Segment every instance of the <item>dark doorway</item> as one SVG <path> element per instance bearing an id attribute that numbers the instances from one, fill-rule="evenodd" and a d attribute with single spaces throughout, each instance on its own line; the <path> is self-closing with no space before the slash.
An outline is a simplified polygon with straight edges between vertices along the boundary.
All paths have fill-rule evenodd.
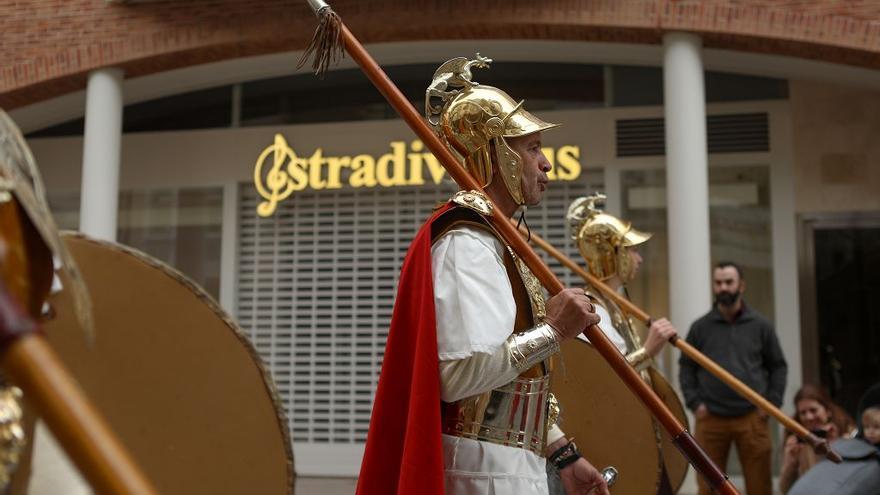
<path id="1" fill-rule="evenodd" d="M 805 340 L 814 342 L 810 351 L 805 346 L 804 377 L 816 379 L 831 393 L 833 398 L 851 413 L 855 413 L 860 397 L 869 386 L 880 381 L 880 223 L 861 218 L 848 222 L 842 219 L 831 221 L 814 221 L 804 233 L 810 235 L 804 240 L 812 244 L 812 277 L 814 284 L 813 314 L 815 319 L 814 337 Z M 810 361 L 816 368 L 807 370 Z M 814 359 L 806 359 L 808 350 Z M 805 333 L 813 325 L 805 325 Z M 808 306 L 804 312 L 805 317 L 810 311 Z"/>

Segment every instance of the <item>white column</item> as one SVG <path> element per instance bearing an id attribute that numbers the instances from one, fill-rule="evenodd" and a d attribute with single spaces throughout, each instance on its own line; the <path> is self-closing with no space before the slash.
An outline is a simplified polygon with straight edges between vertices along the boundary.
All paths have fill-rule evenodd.
<path id="1" fill-rule="evenodd" d="M 123 104 L 122 93 L 123 70 L 114 68 L 107 68 L 94 71 L 89 74 L 87 87 L 80 215 L 80 230 L 84 233 L 97 238 L 112 241 L 116 239 Z"/>
<path id="2" fill-rule="evenodd" d="M 797 253 L 797 234 L 794 177 L 791 138 L 791 119 L 787 102 L 771 110 L 769 119 L 771 142 L 770 186 L 771 190 L 770 198 L 772 235 L 774 312 L 777 335 L 788 365 L 788 373 L 783 405 L 787 406 L 793 403 L 793 396 L 803 383 L 802 369 L 802 357 L 798 276 L 798 259 L 791 253 Z"/>
<path id="3" fill-rule="evenodd" d="M 223 207 L 221 243 L 220 292 L 219 296 L 221 307 L 230 315 L 235 317 L 237 312 L 236 302 L 237 290 L 237 250 L 239 241 L 238 234 L 239 188 L 238 183 L 231 182 L 224 185 L 223 194 Z"/>
<path id="4" fill-rule="evenodd" d="M 703 68 L 701 58 L 701 41 L 698 36 L 682 33 L 669 33 L 664 36 L 664 96 L 669 252 L 669 283 L 670 319 L 684 336 L 693 321 L 711 308 L 711 284 L 707 142 Z"/>

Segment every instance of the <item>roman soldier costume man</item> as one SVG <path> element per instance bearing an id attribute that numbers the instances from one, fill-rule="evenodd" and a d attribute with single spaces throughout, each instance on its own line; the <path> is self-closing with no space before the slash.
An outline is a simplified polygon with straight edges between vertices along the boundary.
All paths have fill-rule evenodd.
<path id="1" fill-rule="evenodd" d="M 605 195 L 598 194 L 573 200 L 566 217 L 571 235 L 586 262 L 588 271 L 615 290 L 624 291 L 626 284 L 635 278 L 642 263 L 642 259 L 637 247 L 650 239 L 651 234 L 636 230 L 631 224 L 603 211 Z M 653 321 L 647 330 L 647 338 L 643 340 L 633 320 L 612 300 L 593 288 L 587 286 L 584 291 L 595 301 L 597 314 L 601 317 L 599 326 L 647 383 L 651 384 L 672 410 L 679 412 L 680 419 L 686 424 L 686 419 L 680 399 L 672 391 L 661 374 L 650 371 L 653 361 L 671 337 L 677 334 L 676 330 L 666 318 Z M 655 493 L 670 494 L 676 492 L 686 473 L 687 465 L 679 452 L 670 445 L 664 445 L 662 429 L 655 422 L 652 443 L 660 452 L 660 466 L 646 466 L 642 472 L 646 475 L 659 471 Z"/>
<path id="2" fill-rule="evenodd" d="M 567 289 L 546 300 L 538 280 L 483 218 L 488 215 L 512 216 L 521 206 L 538 204 L 548 183 L 547 173 L 551 167 L 541 150 L 541 132 L 557 126 L 535 117 L 500 89 L 472 82 L 471 67 L 486 67 L 491 61 L 478 55 L 476 60 L 456 58 L 440 65 L 426 94 L 426 117 L 447 145 L 461 158 L 469 173 L 483 185 L 487 195 L 462 190 L 436 210 L 414 238 L 403 266 L 358 486 L 358 494 L 547 494 L 545 467 L 548 457 L 560 470 L 568 494 L 608 493 L 605 481 L 555 424 L 558 409 L 549 388 L 553 357 L 563 340 L 573 338 L 599 319 L 582 289 Z"/>

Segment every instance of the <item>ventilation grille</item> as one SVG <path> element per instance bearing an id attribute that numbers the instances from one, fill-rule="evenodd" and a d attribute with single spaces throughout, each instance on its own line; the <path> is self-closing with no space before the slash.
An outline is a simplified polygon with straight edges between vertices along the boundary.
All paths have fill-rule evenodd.
<path id="1" fill-rule="evenodd" d="M 765 112 L 744 114 L 714 115 L 707 117 L 708 153 L 757 152 L 769 151 L 769 131 L 768 116 Z M 647 118 L 643 119 L 626 119 L 616 121 L 616 137 L 617 157 L 639 156 L 657 156 L 665 154 L 665 143 L 664 122 L 663 118 Z"/>
<path id="2" fill-rule="evenodd" d="M 769 151 L 769 132 L 768 115 L 764 113 L 752 113 L 746 114 L 715 115 L 707 117 L 707 137 L 709 153 L 762 152 Z"/>
<path id="3" fill-rule="evenodd" d="M 237 314 L 240 323 L 271 372 L 284 405 L 295 444 L 359 444 L 365 441 L 401 264 L 415 232 L 437 203 L 451 195 L 451 186 L 301 192 L 280 206 L 272 218 L 259 218 L 255 212 L 258 200 L 251 184 L 240 185 Z M 572 198 L 601 189 L 601 170 L 592 170 L 574 182 L 553 183 L 542 207 L 530 208 L 526 219 L 531 229 L 574 257 L 579 255 L 568 237 L 563 216 Z M 578 283 L 556 263 L 552 266 L 565 283 Z"/>
<path id="4" fill-rule="evenodd" d="M 616 135 L 617 157 L 664 155 L 665 148 L 664 122 L 662 118 L 647 118 L 643 119 L 628 119 L 616 121 Z"/>

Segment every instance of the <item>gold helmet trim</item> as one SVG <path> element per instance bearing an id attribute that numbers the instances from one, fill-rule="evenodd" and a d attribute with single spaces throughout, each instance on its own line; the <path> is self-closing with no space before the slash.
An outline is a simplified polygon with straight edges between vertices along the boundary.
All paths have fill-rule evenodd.
<path id="1" fill-rule="evenodd" d="M 492 60 L 477 53 L 476 59 L 470 60 L 464 57 L 454 58 L 442 64 L 435 72 L 432 82 L 426 91 L 425 111 L 427 120 L 448 147 L 462 159 L 469 174 L 485 187 L 493 181 L 492 148 L 495 150 L 499 172 L 511 196 L 518 205 L 524 204 L 522 189 L 523 158 L 510 147 L 505 138 L 520 137 L 553 128 L 559 125 L 547 122 L 533 115 L 523 108 L 523 101 L 516 102 L 506 92 L 491 86 L 478 84 L 472 80 L 471 68 L 488 68 Z"/>
<path id="2" fill-rule="evenodd" d="M 605 281 L 617 275 L 623 282 L 627 282 L 634 274 L 632 260 L 626 248 L 639 245 L 650 239 L 652 234 L 634 229 L 631 224 L 603 211 L 606 195 L 598 194 L 575 199 L 569 207 L 566 217 L 571 235 L 588 266 L 588 270 L 595 276 Z"/>

